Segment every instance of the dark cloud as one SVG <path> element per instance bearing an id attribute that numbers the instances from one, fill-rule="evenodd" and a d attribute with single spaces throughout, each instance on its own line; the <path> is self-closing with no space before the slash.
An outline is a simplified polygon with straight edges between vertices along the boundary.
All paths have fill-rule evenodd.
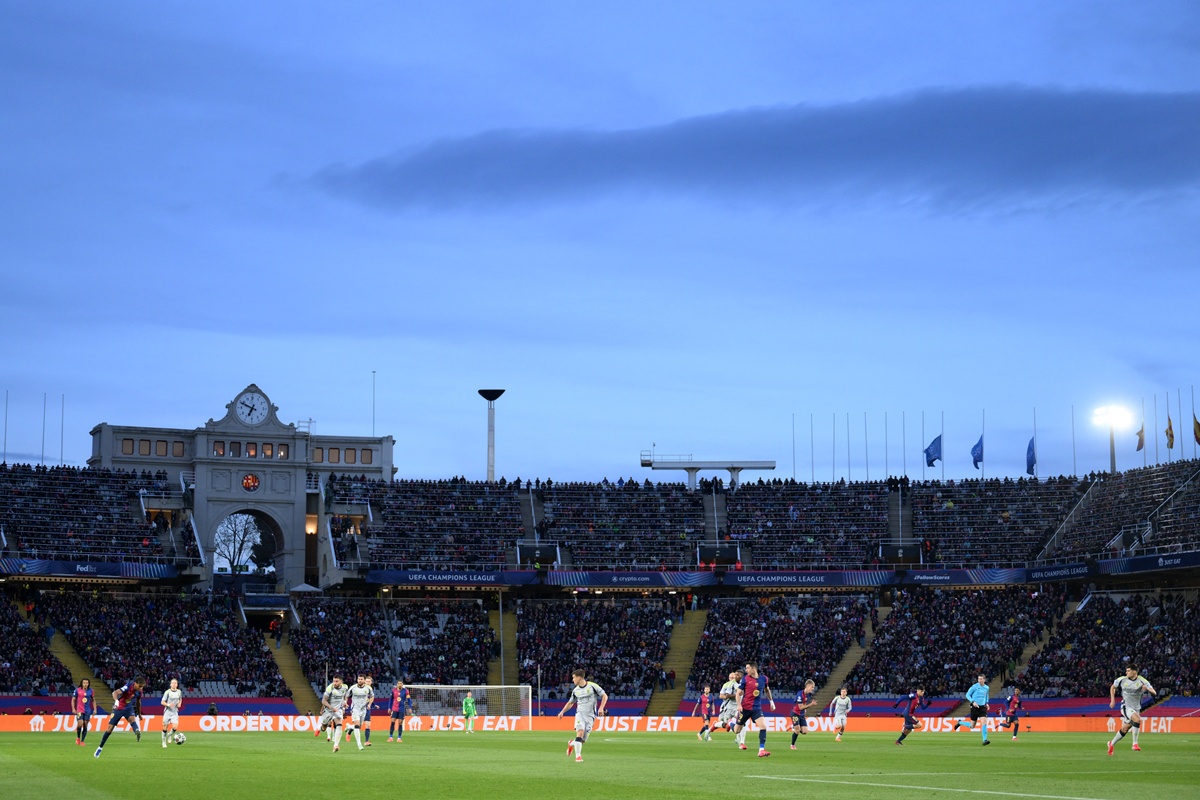
<path id="1" fill-rule="evenodd" d="M 1135 197 L 1196 188 L 1200 181 L 1200 93 L 1145 93 L 993 87 L 932 91 L 825 107 L 797 106 L 745 110 L 685 119 L 662 126 L 608 132 L 579 130 L 489 131 L 465 138 L 445 139 L 356 166 L 330 166 L 313 177 L 317 185 L 332 193 L 391 208 L 499 207 L 588 198 L 619 192 L 712 196 L 775 202 L 834 202 L 875 196 L 959 207 L 999 202 L 1090 197 Z"/>

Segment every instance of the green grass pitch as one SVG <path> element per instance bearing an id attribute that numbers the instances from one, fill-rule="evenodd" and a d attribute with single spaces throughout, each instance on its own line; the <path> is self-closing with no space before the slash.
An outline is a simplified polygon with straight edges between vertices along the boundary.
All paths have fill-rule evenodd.
<path id="1" fill-rule="evenodd" d="M 1130 752 L 1128 739 L 1108 758 L 1103 735 L 1027 733 L 1016 744 L 1006 735 L 994 736 L 992 746 L 982 748 L 978 734 L 915 734 L 897 748 L 891 734 L 849 734 L 838 744 L 829 733 L 802 736 L 795 751 L 788 750 L 790 735 L 770 734 L 770 758 L 756 758 L 755 735 L 748 736 L 748 751 L 739 751 L 727 733 L 701 744 L 692 733 L 595 734 L 585 747 L 582 764 L 566 754 L 566 733 L 408 733 L 402 745 L 386 743 L 386 734 L 373 733 L 373 746 L 360 753 L 352 741 L 334 755 L 324 738 L 300 733 L 193 733 L 184 746 L 161 747 L 158 733 L 152 731 L 137 744 L 129 733 L 113 736 L 100 759 L 91 757 L 101 735 L 89 733 L 89 747 L 76 747 L 71 736 L 0 734 L 0 800 L 68 798 L 150 798 L 170 800 L 253 798 L 380 797 L 584 800 L 590 798 L 666 800 L 734 796 L 762 798 L 852 798 L 1009 797 L 1102 800 L 1200 798 L 1200 735 L 1146 735 L 1141 753 Z"/>

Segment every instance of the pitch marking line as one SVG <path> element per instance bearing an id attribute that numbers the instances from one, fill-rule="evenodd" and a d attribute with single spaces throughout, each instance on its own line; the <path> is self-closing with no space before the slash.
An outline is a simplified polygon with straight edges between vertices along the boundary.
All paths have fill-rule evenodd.
<path id="1" fill-rule="evenodd" d="M 748 778 L 770 780 L 787 781 L 855 786 L 864 786 L 880 788 L 952 792 L 1013 797 L 1036 798 L 1040 800 L 1101 800 L 1097 798 L 1084 797 L 1021 793 L 1009 791 L 998 791 L 945 787 L 882 783 L 859 781 L 843 781 L 812 778 L 761 775 L 747 775 Z"/>

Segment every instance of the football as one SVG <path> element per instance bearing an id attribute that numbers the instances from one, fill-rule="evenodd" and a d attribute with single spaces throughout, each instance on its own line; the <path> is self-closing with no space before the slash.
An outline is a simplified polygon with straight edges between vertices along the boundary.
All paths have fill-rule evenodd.
<path id="1" fill-rule="evenodd" d="M 176 745 L 181 745 L 185 744 L 186 740 L 186 736 L 181 732 L 177 732 L 174 736 L 174 741 Z"/>

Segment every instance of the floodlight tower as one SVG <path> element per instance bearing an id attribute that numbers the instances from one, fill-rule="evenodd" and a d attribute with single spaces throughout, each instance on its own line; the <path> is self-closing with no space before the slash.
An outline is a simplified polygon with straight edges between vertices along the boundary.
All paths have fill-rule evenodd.
<path id="1" fill-rule="evenodd" d="M 1117 474 L 1116 463 L 1115 431 L 1118 427 L 1123 429 L 1129 426 L 1133 419 L 1131 412 L 1120 406 L 1112 405 L 1098 408 L 1094 411 L 1093 422 L 1099 426 L 1109 428 L 1110 460 L 1110 474 L 1114 476 Z"/>
<path id="2" fill-rule="evenodd" d="M 488 435 L 487 458 L 487 483 L 495 483 L 494 468 L 495 464 L 494 451 L 495 418 L 494 407 L 494 401 L 500 397 L 505 391 L 504 389 L 481 389 L 477 391 L 488 403 Z"/>

